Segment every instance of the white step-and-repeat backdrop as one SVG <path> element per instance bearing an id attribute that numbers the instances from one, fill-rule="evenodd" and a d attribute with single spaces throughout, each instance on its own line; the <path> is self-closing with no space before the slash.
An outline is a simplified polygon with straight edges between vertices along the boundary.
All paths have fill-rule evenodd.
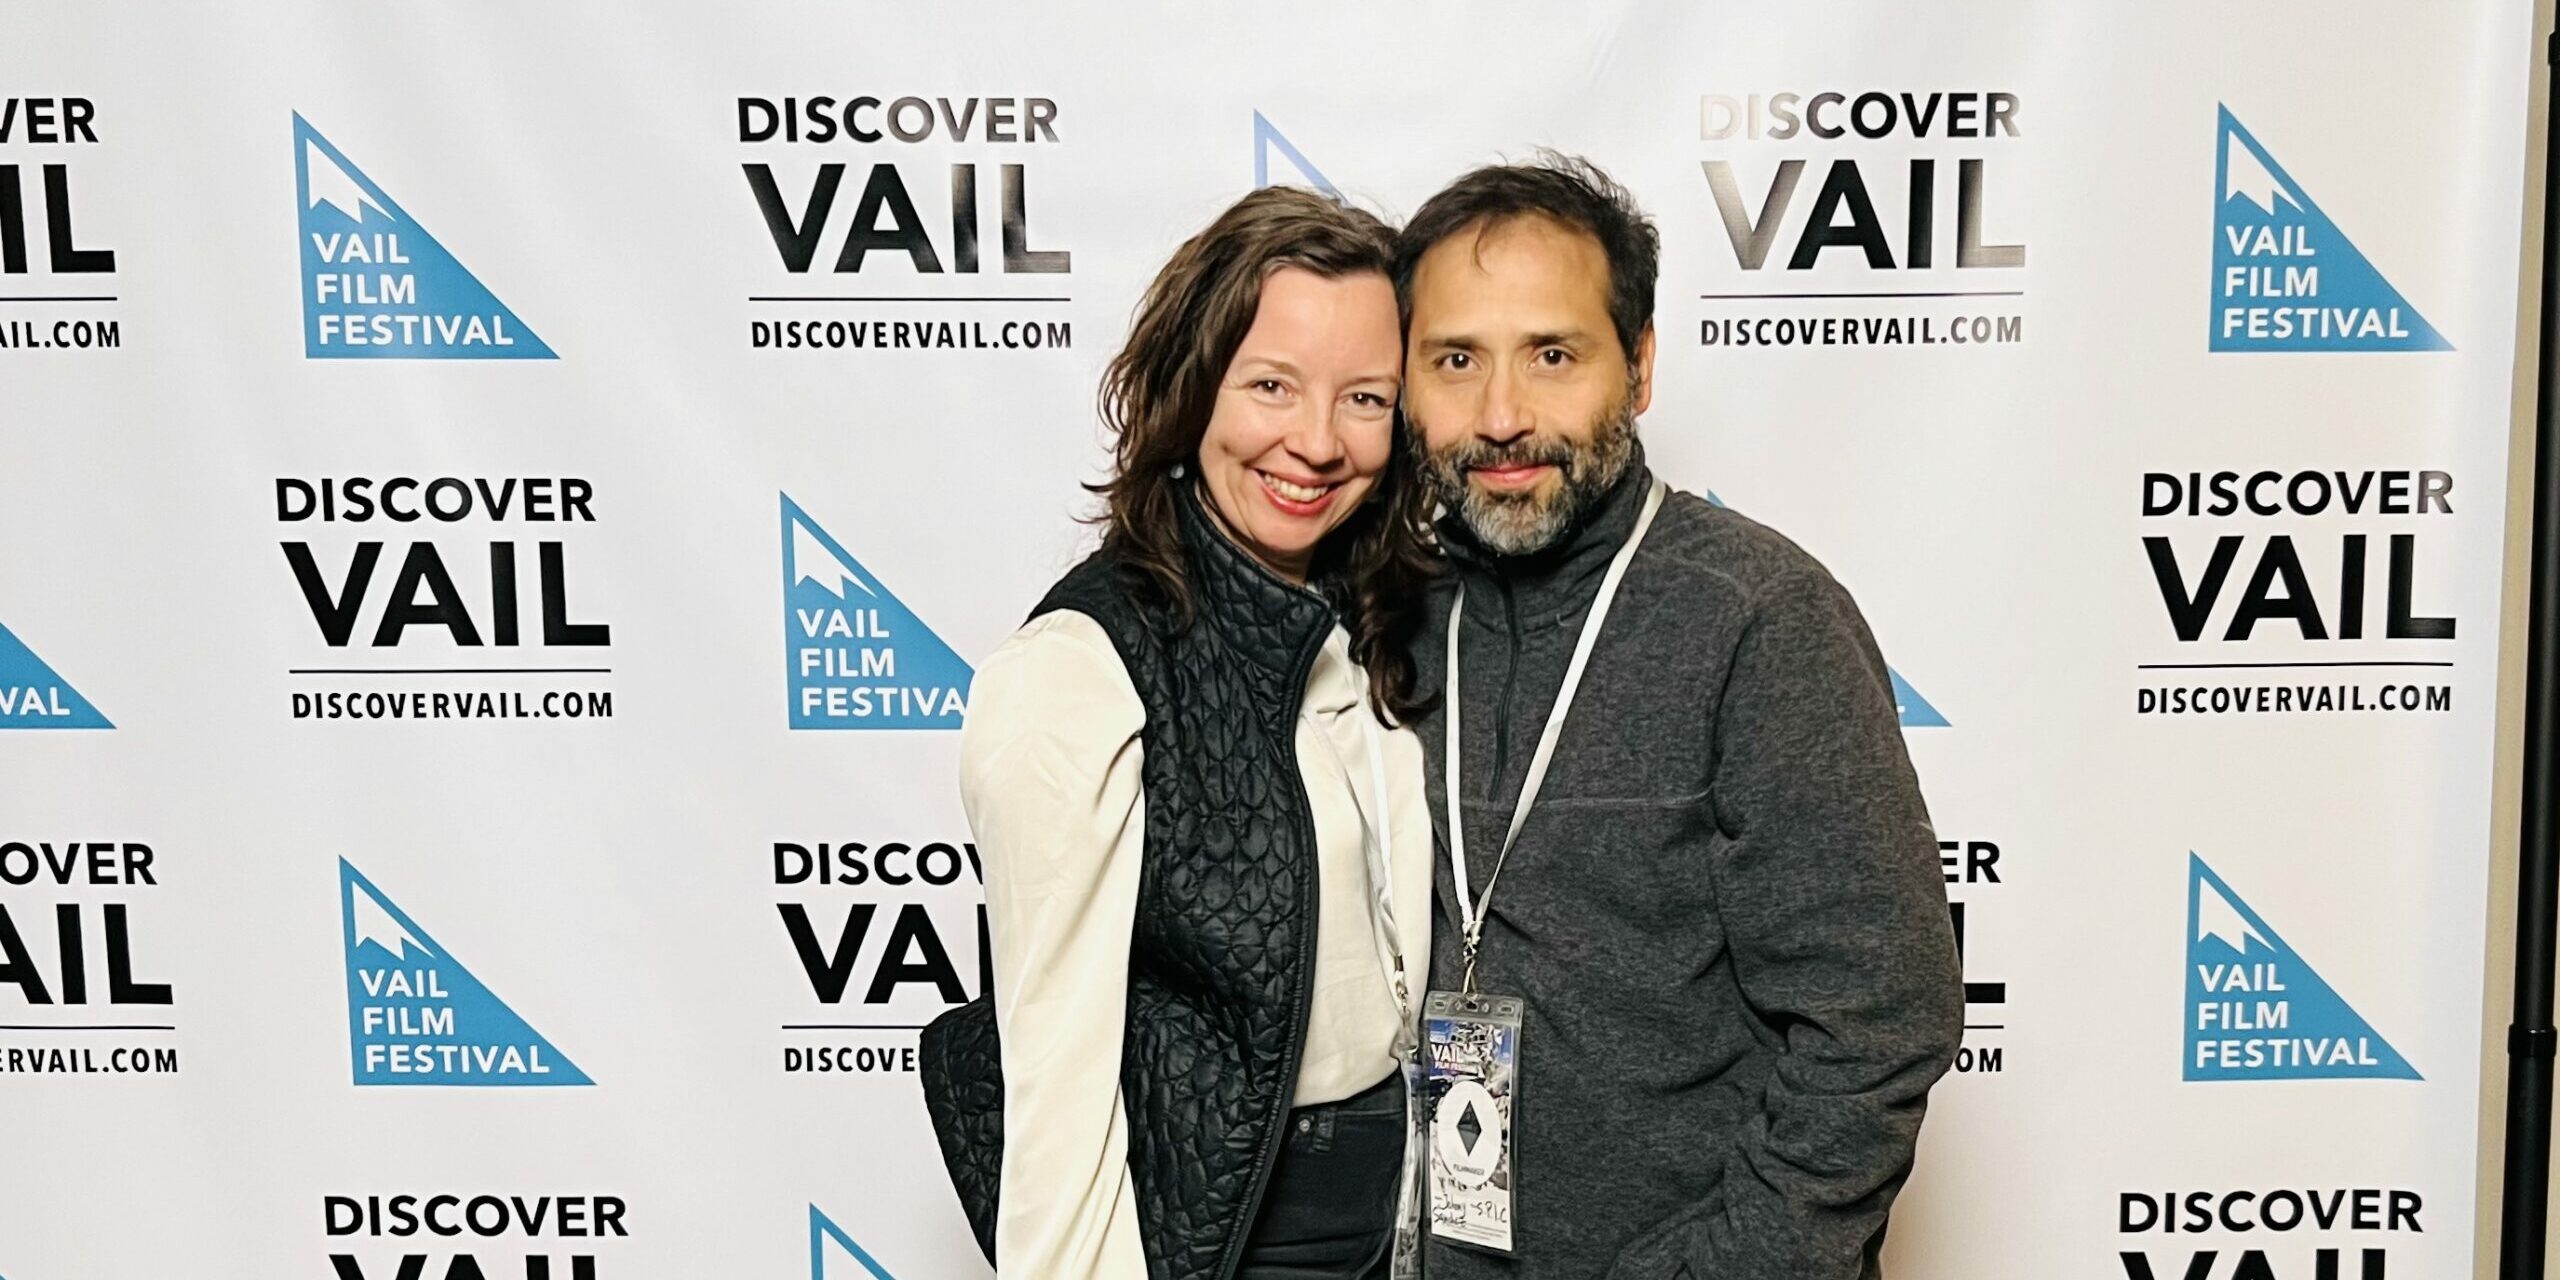
<path id="1" fill-rule="evenodd" d="M 1081 489 L 1104 458 L 1092 398 L 1139 290 L 1177 241 L 1258 181 L 1318 184 L 1397 217 L 1467 166 L 1549 145 L 1591 156 L 1632 187 L 1662 228 L 1659 388 L 1643 431 L 1662 473 L 1790 533 L 1853 588 L 1896 673 L 1964 947 L 1970 1027 L 1891 1233 L 1891 1270 L 1919 1279 L 2460 1277 L 2471 1269 L 2498 594 L 2532 32 L 2523 0 L 2327 4 L 861 5 L 800 0 L 646 14 L 619 5 L 16 5 L 0 16 L 0 1277 L 12 1280 L 983 1276 L 918 1103 L 915 1028 L 986 983 L 979 872 L 952 783 L 971 670 L 1086 544 Z"/>

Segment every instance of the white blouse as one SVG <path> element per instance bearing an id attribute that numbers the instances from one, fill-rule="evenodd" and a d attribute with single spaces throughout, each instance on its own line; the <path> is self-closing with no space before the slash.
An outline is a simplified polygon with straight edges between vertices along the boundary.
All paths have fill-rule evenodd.
<path id="1" fill-rule="evenodd" d="M 1127 1121 L 1120 1090 L 1123 1020 L 1145 827 L 1141 769 L 1144 708 L 1108 636 L 1089 615 L 1057 610 L 1028 622 L 976 671 L 961 743 L 962 803 L 985 863 L 994 992 L 1007 1092 L 996 1259 L 1005 1280 L 1145 1280 L 1146 1269 L 1126 1155 Z M 1377 805 L 1369 756 L 1373 742 L 1386 753 L 1385 844 L 1406 989 L 1418 1005 L 1428 969 L 1432 843 L 1419 742 L 1408 728 L 1365 730 L 1367 676 L 1349 657 L 1347 632 L 1335 627 L 1310 672 L 1295 741 L 1317 835 L 1320 899 L 1314 991 L 1294 1105 L 1334 1102 L 1369 1088 L 1395 1069 L 1412 1022 L 1393 993 L 1362 816 Z"/>

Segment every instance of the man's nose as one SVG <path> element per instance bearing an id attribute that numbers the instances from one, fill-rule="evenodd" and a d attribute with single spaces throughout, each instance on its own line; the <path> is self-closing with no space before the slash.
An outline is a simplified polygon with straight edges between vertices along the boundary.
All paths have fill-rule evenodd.
<path id="1" fill-rule="evenodd" d="M 1497 371 L 1489 378 L 1477 434 L 1496 444 L 1506 444 L 1533 433 L 1537 426 L 1532 405 L 1520 375 L 1516 370 Z"/>

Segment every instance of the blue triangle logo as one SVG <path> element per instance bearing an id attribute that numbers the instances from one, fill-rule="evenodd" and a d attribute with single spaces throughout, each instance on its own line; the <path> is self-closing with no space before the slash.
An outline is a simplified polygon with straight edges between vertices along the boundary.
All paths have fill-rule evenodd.
<path id="1" fill-rule="evenodd" d="M 306 357 L 348 359 L 555 359 L 555 353 L 442 245 L 297 113 L 294 121 Z"/>
<path id="2" fill-rule="evenodd" d="M 1928 727 L 1950 727 L 1949 721 L 1898 672 L 1889 666 L 1888 673 L 1901 727 L 1905 728 Z"/>
<path id="3" fill-rule="evenodd" d="M 2237 894 L 2196 855 L 2190 854 L 2184 1079 L 2191 1081 L 2364 1078 L 2418 1080 L 2421 1075 Z"/>
<path id="4" fill-rule="evenodd" d="M 781 496 L 783 587 L 790 725 L 794 729 L 959 729 L 964 715 L 973 669 L 786 494 Z"/>
<path id="5" fill-rule="evenodd" d="M 896 1280 L 887 1270 L 813 1203 L 809 1208 L 810 1280 L 847 1280 L 851 1277 L 866 1276 L 874 1280 Z M 841 1267 L 831 1274 L 828 1263 L 831 1256 L 844 1256 L 860 1268 L 859 1272 Z"/>
<path id="6" fill-rule="evenodd" d="M 354 1083 L 358 1085 L 585 1086 L 594 1082 L 451 956 L 449 952 L 348 862 L 341 858 L 342 925 Z"/>
<path id="7" fill-rule="evenodd" d="M 2219 111 L 2210 350 L 2218 352 L 2366 352 L 2451 350 L 2451 344 L 2411 306 L 2224 106 Z"/>
<path id="8" fill-rule="evenodd" d="M 1951 728 L 1950 722 L 1896 670 L 1887 665 L 1891 691 L 1895 702 L 1900 728 Z M 1714 507 L 1732 509 L 1711 489 L 1704 497 Z"/>
<path id="9" fill-rule="evenodd" d="M 1337 200 L 1344 199 L 1341 193 L 1258 109 L 1254 114 L 1254 143 L 1255 187 L 1259 189 L 1273 185 L 1271 160 L 1275 150 L 1299 176 L 1300 184 L 1309 186 Z M 1292 181 L 1284 174 L 1279 181 L 1284 185 Z"/>
<path id="10" fill-rule="evenodd" d="M 114 727 L 101 712 L 2 624 L 0 624 L 0 729 L 110 729 Z"/>

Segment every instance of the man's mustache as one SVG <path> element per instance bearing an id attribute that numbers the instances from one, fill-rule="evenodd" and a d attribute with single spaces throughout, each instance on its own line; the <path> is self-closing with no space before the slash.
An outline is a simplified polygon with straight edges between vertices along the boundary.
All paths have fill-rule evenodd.
<path id="1" fill-rule="evenodd" d="M 1439 462 L 1452 471 L 1544 465 L 1550 465 L 1569 470 L 1578 457 L 1574 448 L 1564 440 L 1550 437 L 1543 439 L 1536 438 L 1499 444 L 1478 440 L 1468 442 L 1439 454 Z"/>

